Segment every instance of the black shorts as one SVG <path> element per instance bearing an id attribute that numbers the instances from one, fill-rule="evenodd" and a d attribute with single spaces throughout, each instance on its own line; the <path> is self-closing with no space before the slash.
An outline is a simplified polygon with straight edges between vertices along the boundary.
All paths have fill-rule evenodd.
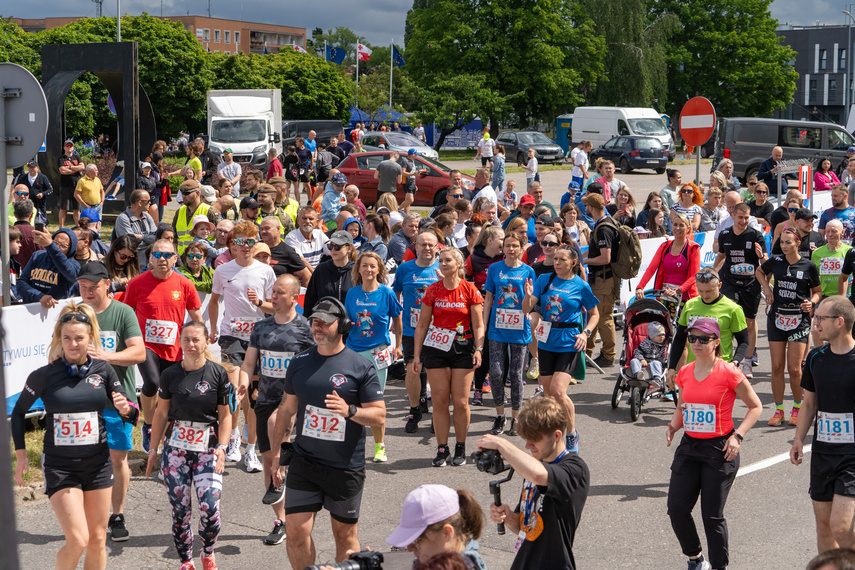
<path id="1" fill-rule="evenodd" d="M 301 182 L 308 183 L 309 181 L 309 172 L 310 171 L 306 170 L 299 175 L 299 181 Z"/>
<path id="2" fill-rule="evenodd" d="M 746 319 L 755 319 L 758 311 L 761 295 L 761 284 L 755 279 L 749 286 L 743 287 L 723 281 L 720 291 L 723 296 L 732 300 L 743 309 L 744 315 Z"/>
<path id="3" fill-rule="evenodd" d="M 550 376 L 557 372 L 565 373 L 572 376 L 576 370 L 580 358 L 584 358 L 584 352 L 553 352 L 541 348 L 538 351 L 539 371 L 541 376 Z"/>
<path id="4" fill-rule="evenodd" d="M 248 342 L 231 336 L 222 336 L 217 340 L 221 350 L 221 358 L 224 363 L 229 363 L 238 367 L 242 366 L 248 346 Z"/>
<path id="5" fill-rule="evenodd" d="M 801 321 L 795 329 L 787 331 L 778 329 L 776 325 L 776 310 L 773 304 L 767 317 L 767 338 L 768 342 L 793 342 L 808 343 L 811 330 L 811 320 L 808 314 L 802 313 Z"/>
<path id="6" fill-rule="evenodd" d="M 448 351 L 443 351 L 439 349 L 431 347 L 423 347 L 421 357 L 425 369 L 434 369 L 445 368 L 473 370 L 474 338 L 471 337 L 461 341 L 456 338 Z"/>
<path id="7" fill-rule="evenodd" d="M 113 465 L 109 455 L 76 459 L 61 458 L 45 455 L 43 460 L 44 492 L 50 497 L 55 493 L 66 488 L 77 488 L 85 492 L 113 487 L 114 482 Z"/>
<path id="8" fill-rule="evenodd" d="M 278 404 L 257 404 L 254 408 L 256 416 L 256 424 L 257 446 L 259 452 L 263 453 L 269 451 L 271 448 L 268 429 L 268 420 L 273 413 L 278 408 Z"/>
<path id="9" fill-rule="evenodd" d="M 72 210 L 76 211 L 79 210 L 79 204 L 74 197 L 75 187 L 61 187 L 59 194 L 59 209 L 69 211 L 67 210 Z"/>
<path id="10" fill-rule="evenodd" d="M 835 455 L 812 451 L 810 470 L 810 487 L 809 492 L 812 500 L 820 502 L 832 502 L 834 494 L 849 497 L 855 497 L 855 455 Z"/>
<path id="11" fill-rule="evenodd" d="M 417 191 L 417 187 L 415 183 L 409 184 L 404 183 L 403 190 L 405 194 L 412 194 L 414 195 Z"/>
<path id="12" fill-rule="evenodd" d="M 141 391 L 142 395 L 148 397 L 154 397 L 157 393 L 159 386 L 161 376 L 164 371 L 177 363 L 162 358 L 149 348 L 146 348 L 146 360 L 142 363 L 138 364 L 138 368 L 143 380 L 143 385 Z"/>
<path id="13" fill-rule="evenodd" d="M 481 156 L 481 160 L 482 166 L 487 166 L 488 164 L 492 159 L 492 157 L 487 157 Z"/>
<path id="14" fill-rule="evenodd" d="M 365 466 L 345 469 L 335 468 L 317 463 L 296 453 L 290 464 L 286 478 L 285 508 L 286 514 L 317 512 L 323 507 L 329 511 L 332 518 L 344 524 L 354 524 L 358 522 L 365 477 Z"/>
<path id="15" fill-rule="evenodd" d="M 406 364 L 411 363 L 414 359 L 414 337 L 408 336 L 402 336 L 402 347 L 403 359 Z"/>

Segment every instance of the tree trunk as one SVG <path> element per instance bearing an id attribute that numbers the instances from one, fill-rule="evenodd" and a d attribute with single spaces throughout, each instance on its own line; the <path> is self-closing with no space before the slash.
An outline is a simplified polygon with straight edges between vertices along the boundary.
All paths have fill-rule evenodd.
<path id="1" fill-rule="evenodd" d="M 434 147 L 435 151 L 439 151 L 446 137 L 452 133 L 463 128 L 466 125 L 462 124 L 459 124 L 453 127 L 441 129 L 439 137 Z"/>

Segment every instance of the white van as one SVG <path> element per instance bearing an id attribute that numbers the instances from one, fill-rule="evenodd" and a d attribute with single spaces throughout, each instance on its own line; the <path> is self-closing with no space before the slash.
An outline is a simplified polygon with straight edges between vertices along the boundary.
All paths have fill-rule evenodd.
<path id="1" fill-rule="evenodd" d="M 657 138 L 668 151 L 669 161 L 674 159 L 676 152 L 675 144 L 659 113 L 651 108 L 609 107 L 587 107 L 579 106 L 573 111 L 572 134 L 573 146 L 577 145 L 580 140 L 590 140 L 595 149 L 604 144 L 613 137 L 620 135 L 630 135 L 651 136 Z"/>

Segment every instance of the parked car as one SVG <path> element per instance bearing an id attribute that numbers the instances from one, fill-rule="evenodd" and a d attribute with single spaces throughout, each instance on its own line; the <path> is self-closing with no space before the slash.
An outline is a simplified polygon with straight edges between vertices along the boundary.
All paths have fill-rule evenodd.
<path id="1" fill-rule="evenodd" d="M 509 163 L 515 161 L 520 166 L 525 165 L 528 161 L 527 153 L 530 147 L 535 149 L 535 156 L 539 164 L 559 162 L 563 161 L 564 153 L 563 148 L 539 131 L 505 131 L 496 138 L 496 142 L 504 146 L 506 159 Z"/>
<path id="2" fill-rule="evenodd" d="M 388 160 L 391 155 L 390 151 L 352 153 L 336 168 L 347 177 L 348 183 L 357 185 L 360 190 L 360 198 L 367 206 L 375 203 L 377 196 L 377 181 L 374 176 L 378 164 L 384 160 Z M 414 158 L 419 173 L 416 179 L 417 191 L 414 198 L 414 205 L 421 206 L 435 206 L 441 200 L 450 184 L 450 174 L 452 169 L 436 160 L 426 156 L 419 155 Z M 463 174 L 463 185 L 470 190 L 474 190 L 474 178 Z M 395 196 L 400 203 L 404 200 L 404 192 L 400 184 Z"/>
<path id="3" fill-rule="evenodd" d="M 365 133 L 362 142 L 363 149 L 367 151 L 372 151 L 393 150 L 397 151 L 402 155 L 406 155 L 409 149 L 413 148 L 418 151 L 421 156 L 425 156 L 437 160 L 438 158 L 438 152 L 425 143 L 408 133 L 399 131 L 381 132 L 372 131 Z"/>
<path id="4" fill-rule="evenodd" d="M 657 174 L 664 174 L 668 163 L 668 150 L 658 138 L 643 136 L 615 136 L 590 154 L 592 167 L 598 157 L 613 161 L 622 173 L 626 174 L 637 168 L 649 168 L 655 170 Z"/>

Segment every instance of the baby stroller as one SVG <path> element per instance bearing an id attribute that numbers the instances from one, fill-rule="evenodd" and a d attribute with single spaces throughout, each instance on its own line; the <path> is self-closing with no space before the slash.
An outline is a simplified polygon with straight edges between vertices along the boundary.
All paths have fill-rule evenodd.
<path id="1" fill-rule="evenodd" d="M 654 397 L 662 399 L 669 393 L 664 376 L 652 378 L 648 369 L 643 370 L 636 379 L 628 366 L 634 351 L 647 336 L 648 323 L 658 322 L 665 328 L 666 359 L 669 351 L 681 307 L 680 299 L 667 296 L 660 289 L 646 292 L 646 298 L 634 300 L 625 311 L 625 326 L 623 331 L 624 345 L 620 358 L 621 368 L 617 378 L 611 400 L 612 408 L 616 408 L 625 392 L 630 391 L 629 402 L 631 420 L 636 422 L 640 414 L 641 407 Z"/>

